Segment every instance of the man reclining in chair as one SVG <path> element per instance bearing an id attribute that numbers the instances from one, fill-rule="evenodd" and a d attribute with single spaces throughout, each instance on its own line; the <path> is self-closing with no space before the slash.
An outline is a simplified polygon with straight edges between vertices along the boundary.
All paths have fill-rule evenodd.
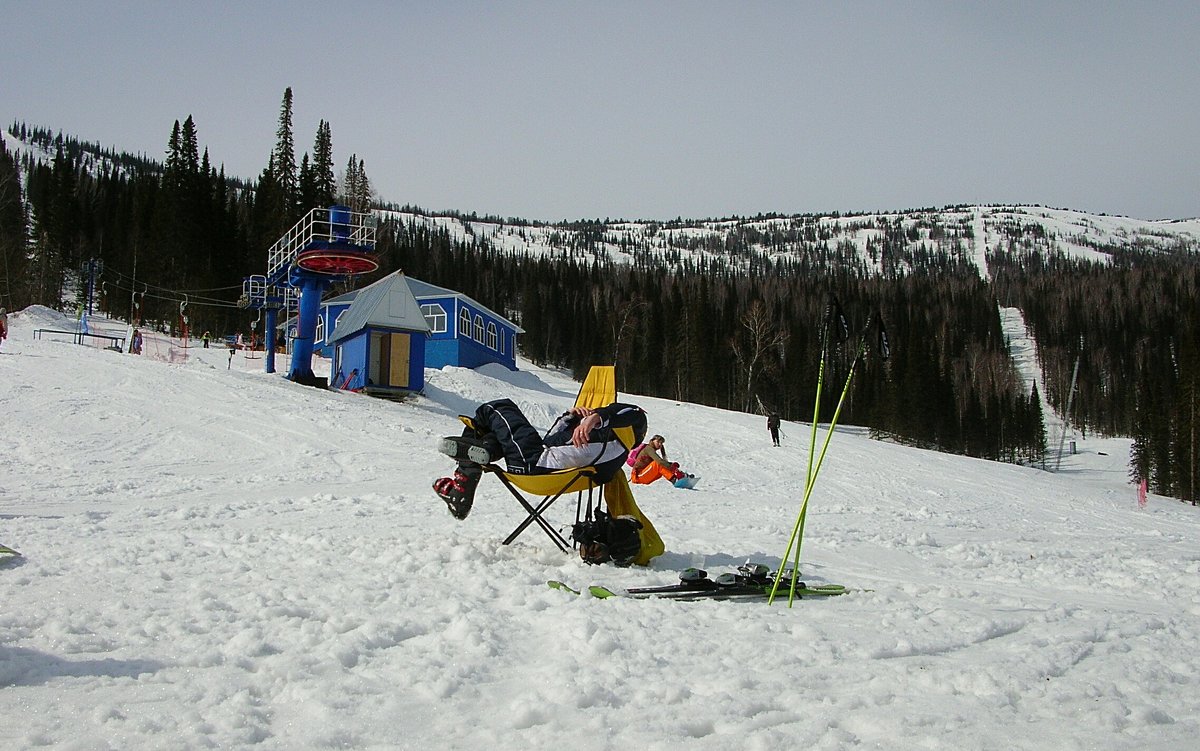
<path id="1" fill-rule="evenodd" d="M 595 484 L 603 484 L 612 479 L 627 457 L 628 449 L 614 436 L 613 429 L 631 427 L 638 444 L 644 438 L 647 425 L 646 413 L 635 405 L 616 403 L 596 409 L 575 407 L 562 414 L 542 438 L 513 401 L 507 398 L 482 404 L 461 437 L 448 437 L 441 440 L 438 450 L 459 461 L 459 465 L 453 476 L 438 479 L 433 485 L 435 492 L 445 501 L 455 519 L 465 519 L 470 512 L 475 491 L 483 472 L 482 466 L 505 458 L 508 474 L 542 474 L 570 468 L 595 467 Z"/>

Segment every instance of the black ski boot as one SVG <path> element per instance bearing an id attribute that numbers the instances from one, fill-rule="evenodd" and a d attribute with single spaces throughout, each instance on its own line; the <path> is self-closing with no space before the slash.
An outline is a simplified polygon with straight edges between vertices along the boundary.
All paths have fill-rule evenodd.
<path id="1" fill-rule="evenodd" d="M 500 458 L 497 452 L 493 452 L 486 441 L 480 439 L 464 436 L 450 436 L 441 439 L 438 446 L 438 451 L 457 460 L 472 462 L 481 465 L 488 464 Z"/>
<path id="2" fill-rule="evenodd" d="M 434 482 L 433 488 L 437 494 L 447 505 L 452 515 L 459 520 L 465 519 L 470 512 L 473 502 L 473 498 L 478 484 L 482 475 L 482 467 L 478 464 L 471 462 L 460 462 L 459 467 L 451 477 L 440 478 Z"/>

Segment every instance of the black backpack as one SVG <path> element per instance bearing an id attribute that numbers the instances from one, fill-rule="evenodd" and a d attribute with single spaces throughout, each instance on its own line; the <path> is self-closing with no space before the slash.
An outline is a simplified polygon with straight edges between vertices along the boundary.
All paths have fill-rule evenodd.
<path id="1" fill-rule="evenodd" d="M 623 567 L 631 565 L 640 552 L 641 546 L 640 531 L 643 525 L 638 519 L 632 516 L 620 516 L 614 517 L 597 508 L 594 519 L 577 522 L 573 527 L 572 537 L 579 545 L 580 557 L 586 563 L 595 565 L 611 561 L 616 565 Z"/>

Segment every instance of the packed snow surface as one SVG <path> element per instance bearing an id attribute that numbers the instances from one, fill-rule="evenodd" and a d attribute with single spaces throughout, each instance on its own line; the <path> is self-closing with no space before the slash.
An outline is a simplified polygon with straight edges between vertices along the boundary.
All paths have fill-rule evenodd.
<path id="1" fill-rule="evenodd" d="M 715 576 L 749 560 L 776 565 L 793 528 L 805 479 L 810 426 L 785 422 L 783 448 L 772 448 L 763 417 L 623 394 L 646 408 L 671 457 L 704 480 L 690 492 L 660 483 L 634 490 L 668 550 L 648 568 L 589 567 L 559 551 L 534 527 L 508 547 L 499 543 L 523 515 L 495 478 L 485 477 L 471 517 L 455 522 L 429 487 L 451 464 L 434 447 L 481 400 L 511 396 L 541 428 L 573 401 L 578 383 L 539 367 L 428 370 L 425 394 L 400 404 L 293 384 L 246 356 L 149 335 L 141 357 L 34 333 L 75 324 L 38 307 L 10 316 L 11 335 L 0 347 L 0 541 L 24 554 L 0 564 L 0 724 L 8 748 L 525 749 L 1192 749 L 1200 727 L 1200 517 L 1194 507 L 1152 495 L 1143 509 L 1127 476 L 1129 441 L 1083 439 L 1055 473 L 878 443 L 854 427 L 836 431 L 811 501 L 801 556 L 806 581 L 842 583 L 856 591 L 842 597 L 783 603 L 604 600 L 548 589 L 547 579 L 622 587 L 672 582 L 682 568 L 699 564 Z M 548 515 L 557 527 L 574 521 L 575 502 L 564 499 Z"/>

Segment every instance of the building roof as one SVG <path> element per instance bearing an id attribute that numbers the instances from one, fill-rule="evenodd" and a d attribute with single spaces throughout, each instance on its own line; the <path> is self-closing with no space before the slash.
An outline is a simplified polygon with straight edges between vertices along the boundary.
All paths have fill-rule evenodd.
<path id="1" fill-rule="evenodd" d="M 408 288 L 417 301 L 435 297 L 454 297 L 465 301 L 470 305 L 511 326 L 517 334 L 525 334 L 524 330 L 514 322 L 483 305 L 463 293 L 416 279 L 404 276 L 400 271 L 392 276 L 398 275 L 407 282 Z M 333 298 L 323 301 L 322 305 L 351 303 L 360 294 L 371 287 L 367 287 L 362 290 L 351 291 Z"/>
<path id="2" fill-rule="evenodd" d="M 357 292 L 351 305 L 341 317 L 328 341 L 332 343 L 356 334 L 369 326 L 397 329 L 426 333 L 430 331 L 429 327 L 403 273 L 398 271 L 381 279 Z"/>

